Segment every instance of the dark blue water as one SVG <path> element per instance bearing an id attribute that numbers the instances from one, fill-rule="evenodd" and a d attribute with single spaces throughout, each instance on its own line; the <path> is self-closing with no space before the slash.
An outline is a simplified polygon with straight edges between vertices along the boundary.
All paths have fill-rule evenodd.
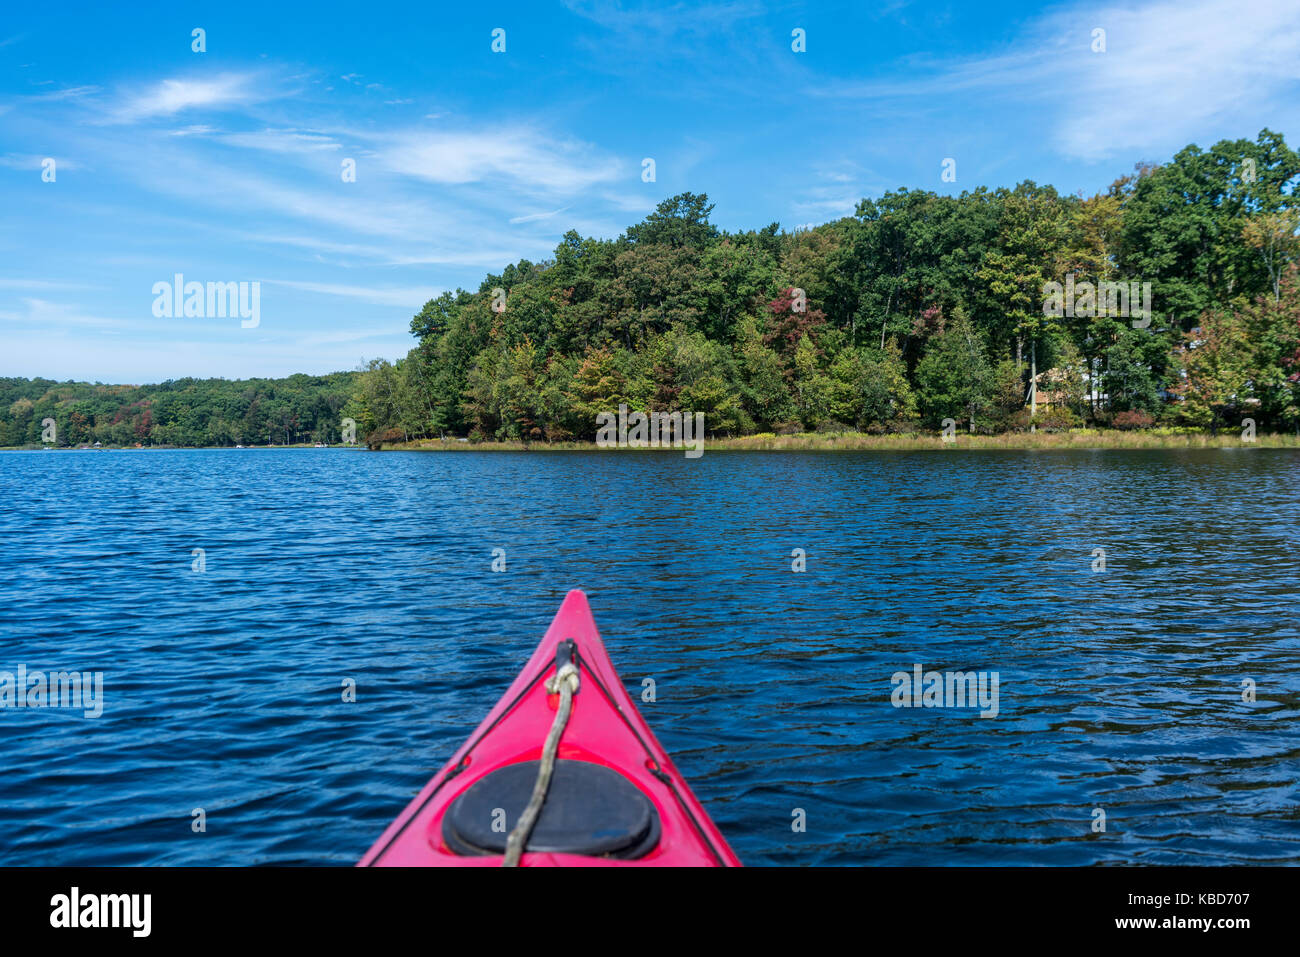
<path id="1" fill-rule="evenodd" d="M 0 454 L 0 669 L 103 671 L 105 708 L 98 719 L 70 709 L 0 708 L 0 864 L 352 864 L 476 725 L 523 664 L 569 587 L 585 588 L 616 665 L 634 698 L 653 677 L 658 699 L 641 710 L 746 864 L 1026 864 L 1300 862 L 1299 453 L 1248 449 L 1175 452 L 708 453 L 699 460 L 653 452 L 380 454 L 340 450 L 41 452 Z M 893 708 L 891 674 L 922 668 L 1000 674 L 998 717 L 969 708 Z M 791 572 L 793 548 L 806 549 L 807 571 Z M 492 572 L 492 549 L 505 549 L 506 572 Z M 356 680 L 357 702 L 342 702 L 343 680 Z M 1256 701 L 1241 700 L 1245 678 L 1256 682 Z M 206 571 L 192 571 L 195 548 L 205 549 Z M 806 814 L 806 832 L 791 830 L 796 808 Z M 1106 571 L 1092 571 L 1096 548 L 1105 549 Z M 1093 833 L 1095 808 L 1106 813 L 1105 832 Z M 206 815 L 206 833 L 192 830 L 196 808 Z"/>

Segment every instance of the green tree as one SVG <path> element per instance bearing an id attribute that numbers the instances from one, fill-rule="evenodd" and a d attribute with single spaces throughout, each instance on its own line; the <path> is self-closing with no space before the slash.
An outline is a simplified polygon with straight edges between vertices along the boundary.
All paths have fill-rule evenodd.
<path id="1" fill-rule="evenodd" d="M 975 433 L 979 419 L 989 410 L 992 373 L 985 344 L 979 332 L 962 311 L 958 310 L 941 333 L 931 340 L 929 349 L 918 365 L 916 372 L 919 409 L 927 425 L 938 428 L 945 417 L 967 422 L 968 432 Z"/>
<path id="2" fill-rule="evenodd" d="M 681 248 L 703 249 L 717 238 L 719 232 L 708 220 L 714 206 L 708 202 L 708 195 L 686 192 L 674 196 L 659 203 L 655 211 L 640 223 L 629 228 L 626 233 L 627 241 L 640 246 L 658 244 Z"/>

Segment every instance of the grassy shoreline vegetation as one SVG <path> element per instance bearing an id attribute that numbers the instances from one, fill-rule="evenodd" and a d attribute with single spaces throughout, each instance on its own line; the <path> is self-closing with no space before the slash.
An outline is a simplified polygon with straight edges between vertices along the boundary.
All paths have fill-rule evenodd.
<path id="1" fill-rule="evenodd" d="M 704 416 L 707 448 L 928 447 L 943 428 L 955 429 L 958 447 L 1162 447 L 1238 441 L 1248 419 L 1266 445 L 1300 429 L 1300 158 L 1278 134 L 1263 129 L 1257 137 L 1184 148 L 1164 164 L 1144 163 L 1094 196 L 1066 196 L 1033 182 L 948 195 L 906 188 L 861 201 L 852 217 L 788 232 L 776 225 L 730 233 L 712 225 L 707 195 L 673 195 L 614 240 L 585 238 L 570 229 L 546 262 L 520 261 L 484 278 L 477 291 L 449 291 L 426 303 L 410 324 L 417 345 L 395 363 L 376 358 L 354 372 L 235 381 L 183 379 L 145 387 L 0 378 L 0 447 L 40 447 L 52 419 L 59 446 L 211 447 L 341 441 L 345 418 L 370 449 L 458 446 L 590 447 L 602 415 L 619 409 Z"/>
<path id="2" fill-rule="evenodd" d="M 935 434 L 906 434 L 874 435 L 856 432 L 779 435 L 767 433 L 704 440 L 704 451 L 910 451 L 933 450 L 1092 450 L 1125 449 L 1134 450 L 1232 448 L 1300 449 L 1300 435 L 1258 434 L 1248 442 L 1238 434 L 1165 429 L 1138 431 L 1078 429 L 1065 432 L 1011 432 L 987 435 L 958 433 L 950 443 Z M 593 451 L 599 448 L 594 441 L 526 442 L 518 440 L 472 441 L 450 439 L 426 438 L 379 444 L 383 451 L 426 451 L 439 452 L 476 451 L 511 452 L 542 451 Z M 621 452 L 655 451 L 682 454 L 682 448 L 645 449 L 618 447 Z"/>

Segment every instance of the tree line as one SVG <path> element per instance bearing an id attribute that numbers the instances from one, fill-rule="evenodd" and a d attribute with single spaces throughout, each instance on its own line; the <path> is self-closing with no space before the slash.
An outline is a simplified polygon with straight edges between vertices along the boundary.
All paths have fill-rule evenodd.
<path id="1" fill-rule="evenodd" d="M 237 380 L 184 378 L 145 386 L 53 381 L 46 379 L 0 378 L 0 446 L 41 446 L 47 420 L 54 420 L 55 446 L 103 445 L 108 446 L 178 446 L 182 447 L 287 444 L 322 441 L 333 444 L 342 441 L 341 418 L 357 387 L 357 372 L 341 372 L 323 376 L 293 375 L 286 378 Z"/>

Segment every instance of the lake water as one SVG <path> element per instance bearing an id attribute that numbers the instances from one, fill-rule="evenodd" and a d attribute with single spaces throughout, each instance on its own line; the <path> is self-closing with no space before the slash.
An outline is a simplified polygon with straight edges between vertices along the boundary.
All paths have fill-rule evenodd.
<path id="1" fill-rule="evenodd" d="M 0 708 L 0 864 L 352 864 L 471 731 L 524 663 L 569 588 L 584 588 L 615 663 L 634 699 L 653 677 L 657 699 L 641 711 L 746 864 L 1028 864 L 1300 862 L 1300 628 L 1300 452 L 1249 448 L 1207 451 L 772 453 L 555 452 L 419 454 L 330 449 L 0 453 L 0 669 L 103 671 L 103 715 L 63 709 Z M 893 707 L 891 675 L 929 670 L 998 673 L 998 716 L 967 707 Z M 357 702 L 342 702 L 341 683 L 356 680 Z M 806 572 L 791 571 L 793 549 L 806 551 Z M 506 571 L 492 571 L 494 548 L 505 549 Z M 193 832 L 194 809 L 203 808 L 207 832 Z M 1256 701 L 1243 701 L 1243 680 L 1254 680 Z"/>

